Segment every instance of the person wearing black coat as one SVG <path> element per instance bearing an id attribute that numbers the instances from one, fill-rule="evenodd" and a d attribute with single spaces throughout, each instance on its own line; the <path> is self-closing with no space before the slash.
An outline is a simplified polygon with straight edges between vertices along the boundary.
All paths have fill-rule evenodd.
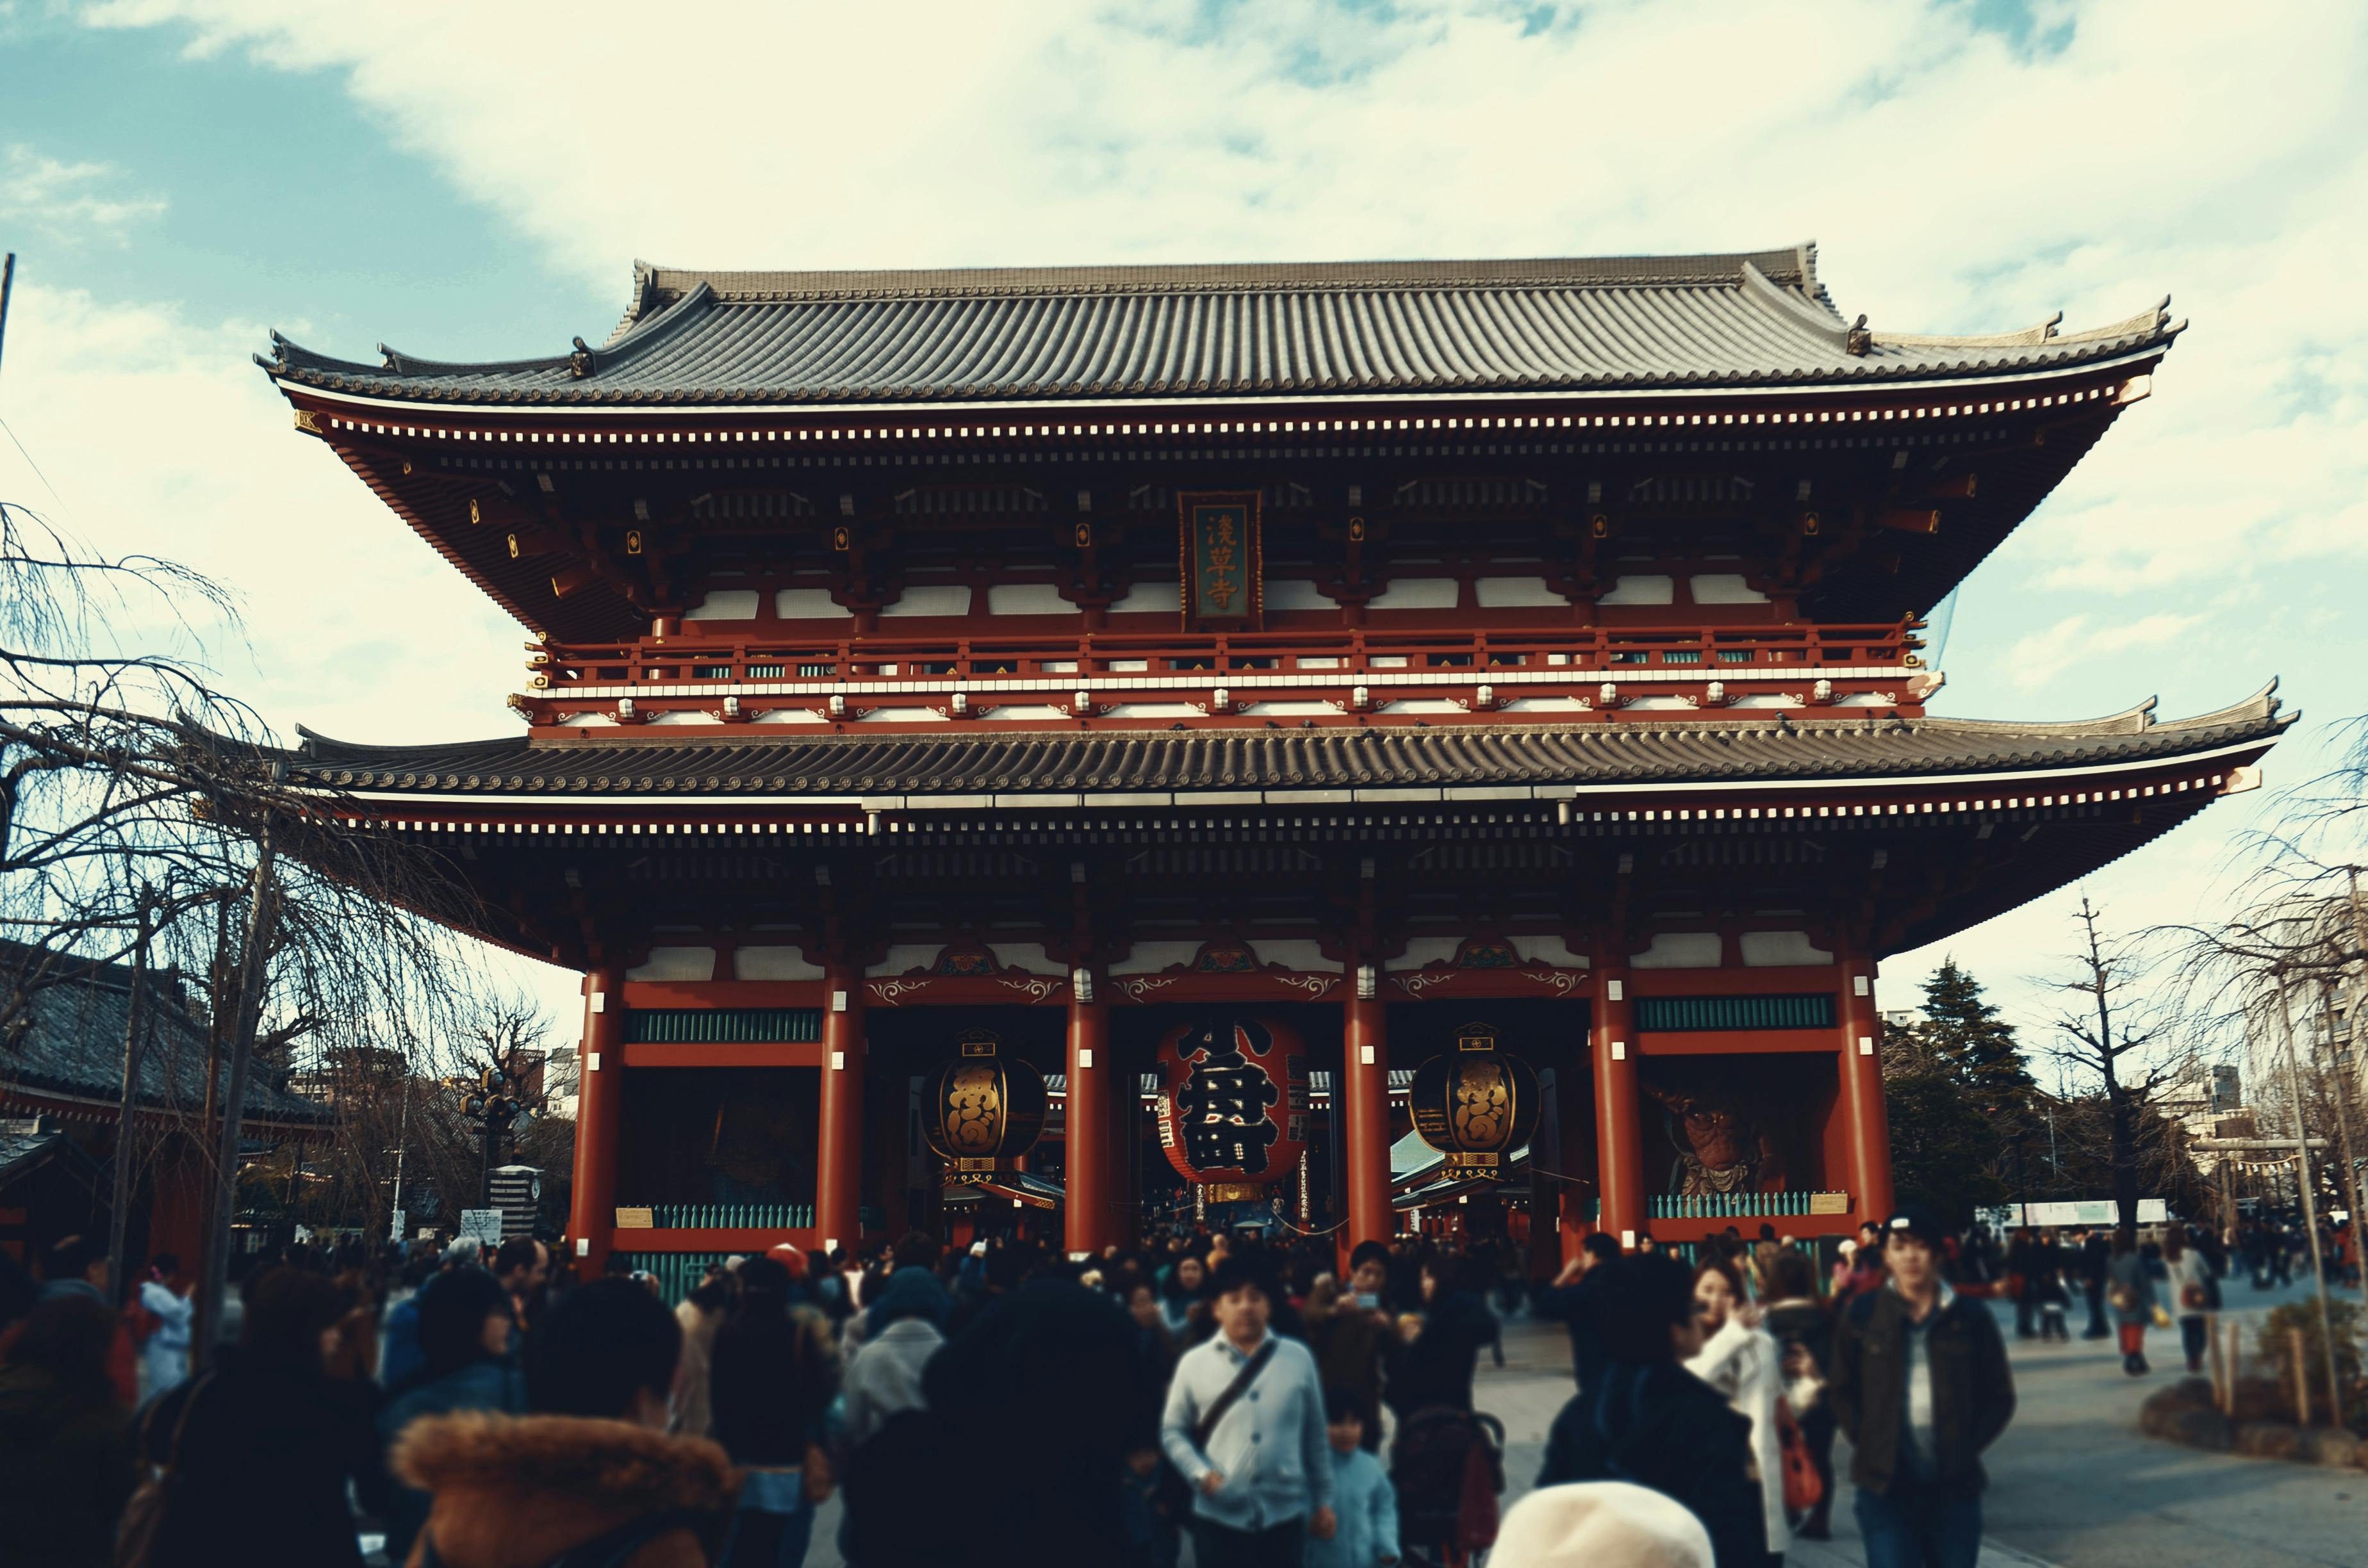
<path id="1" fill-rule="evenodd" d="M 2089 1312 L 2089 1324 L 2081 1335 L 2084 1339 L 2109 1338 L 2112 1332 L 2105 1322 L 2104 1298 L 2112 1253 L 2110 1237 L 2102 1231 L 2091 1230 L 2079 1253 L 2079 1269 Z"/>
<path id="2" fill-rule="evenodd" d="M 1595 1297 L 1595 1320 L 1609 1355 L 1591 1383 L 1565 1404 L 1551 1427 L 1539 1487 L 1582 1482 L 1623 1482 L 1658 1491 L 1692 1512 L 1711 1538 L 1717 1568 L 1766 1568 L 1767 1529 L 1762 1492 L 1750 1469 L 1751 1422 L 1679 1361 L 1698 1350 L 1702 1335 L 1693 1312 L 1690 1269 L 1662 1255 L 1623 1257 L 1589 1271 L 1606 1276 Z"/>
<path id="3" fill-rule="evenodd" d="M 1820 1498 L 1797 1525 L 1795 1536 L 1811 1540 L 1830 1540 L 1829 1516 L 1837 1490 L 1832 1451 L 1839 1426 L 1827 1390 L 1830 1376 L 1834 1331 L 1832 1307 L 1816 1295 L 1816 1266 L 1805 1253 L 1790 1248 L 1778 1253 L 1771 1268 L 1771 1300 L 1767 1303 L 1762 1324 L 1782 1347 L 1785 1393 L 1821 1483 Z"/>
<path id="4" fill-rule="evenodd" d="M 1553 1284 L 1535 1297 L 1532 1309 L 1537 1318 L 1564 1324 L 1571 1344 L 1577 1386 L 1587 1388 L 1609 1359 L 1594 1320 L 1594 1299 L 1613 1277 L 1600 1267 L 1621 1256 L 1618 1240 L 1605 1232 L 1592 1232 L 1585 1238 L 1579 1256 L 1565 1268 Z"/>
<path id="5" fill-rule="evenodd" d="M 130 1413 L 118 1403 L 108 1369 L 119 1320 L 104 1303 L 67 1294 L 40 1303 L 7 1345 L 5 1367 L 0 1367 L 0 1538 L 10 1561 L 67 1568 L 105 1568 L 114 1562 L 117 1525 L 134 1487 L 134 1446 Z"/>
<path id="6" fill-rule="evenodd" d="M 366 1510 L 384 1512 L 391 1488 L 374 1422 L 381 1403 L 378 1387 L 366 1379 L 332 1377 L 328 1340 L 353 1305 L 343 1287 L 323 1275 L 281 1266 L 254 1284 L 238 1346 L 221 1351 L 216 1367 L 157 1399 L 142 1429 L 145 1458 L 160 1466 L 178 1456 L 154 1559 L 157 1568 L 197 1568 L 220 1562 L 228 1550 L 245 1562 L 360 1568 L 362 1561 L 347 1490 L 350 1481 Z"/>
<path id="7" fill-rule="evenodd" d="M 1443 1408 L 1468 1412 L 1474 1409 L 1473 1385 L 1480 1351 L 1497 1341 L 1501 1329 L 1471 1274 L 1469 1260 L 1437 1256 L 1425 1262 L 1420 1274 L 1425 1312 L 1419 1331 L 1389 1358 L 1383 1399 L 1402 1422 L 1422 1409 Z"/>
<path id="8" fill-rule="evenodd" d="M 927 1477 L 928 1513 L 944 1534 L 936 1547 L 891 1562 L 866 1558 L 864 1568 L 944 1563 L 1120 1563 L 1130 1556 L 1122 1474 L 1156 1375 L 1143 1336 L 1127 1311 L 1102 1294 L 1056 1272 L 1040 1275 L 994 1301 L 930 1359 L 922 1382 L 934 1431 L 915 1435 L 911 1472 Z"/>
<path id="9" fill-rule="evenodd" d="M 802 1561 L 813 1528 L 815 1505 L 826 1498 L 834 1480 L 822 1445 L 825 1413 L 838 1391 L 839 1372 L 834 1336 L 826 1319 L 813 1310 L 792 1305 L 791 1271 L 776 1257 L 750 1258 L 740 1269 L 742 1294 L 736 1310 L 717 1331 L 710 1363 L 712 1434 L 734 1464 L 747 1471 L 722 1562 L 733 1566 Z"/>

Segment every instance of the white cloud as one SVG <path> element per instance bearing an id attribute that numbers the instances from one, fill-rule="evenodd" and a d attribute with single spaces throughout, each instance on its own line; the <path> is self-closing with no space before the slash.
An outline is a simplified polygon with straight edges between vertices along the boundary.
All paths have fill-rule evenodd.
<path id="1" fill-rule="evenodd" d="M 53 497 L 14 443 L 0 441 L 0 497 L 32 506 L 66 532 L 111 555 L 149 552 L 193 566 L 237 591 L 245 641 L 205 626 L 217 687 L 255 705 L 289 742 L 297 722 L 345 739 L 430 741 L 513 733 L 516 721 L 502 706 L 505 676 L 521 672 L 521 630 L 406 528 L 315 438 L 294 432 L 285 403 L 246 358 L 263 331 L 253 322 L 196 322 L 173 307 L 102 304 L 81 292 L 25 286 L 11 305 L 0 414 L 58 492 Z M 571 1027 L 573 977 L 485 949 L 484 965 L 541 996 L 565 1029 Z"/>
<path id="2" fill-rule="evenodd" d="M 2295 6 L 2274 28 L 2242 9 L 2207 5 L 2047 11 L 2066 46 L 2028 57 L 1955 5 L 1854 0 L 1816 14 L 1685 0 L 1566 7 L 1542 27 L 1534 6 L 1415 0 L 1379 15 L 1304 0 L 1214 11 L 1198 5 L 712 5 L 693 28 L 651 30 L 641 6 L 563 4 L 322 6 L 301 0 L 115 0 L 88 14 L 104 26 L 178 24 L 199 51 L 239 49 L 284 68 L 345 72 L 354 98 L 568 270 L 620 283 L 629 256 L 714 266 L 859 266 L 1729 248 L 1817 236 L 1839 298 L 1900 331 L 2020 325 L 2066 305 L 2071 326 L 2123 317 L 2170 288 L 2196 322 L 2160 386 L 2063 491 L 2060 524 L 2014 547 L 2054 586 L 2126 594 L 2202 581 L 2262 553 L 2359 550 L 2368 528 L 2311 527 L 2366 481 L 2368 316 L 2349 308 L 2348 259 L 2368 248 L 2368 160 L 2351 133 L 2368 109 L 2368 13 L 2345 3 Z"/>
<path id="3" fill-rule="evenodd" d="M 237 589 L 251 646 L 217 641 L 218 678 L 284 728 L 299 719 L 324 730 L 422 739 L 502 733 L 513 722 L 501 707 L 500 671 L 515 668 L 519 630 L 388 512 L 317 440 L 294 433 L 284 402 L 246 359 L 263 329 L 249 322 L 197 323 L 168 306 L 101 304 L 80 291 L 25 287 L 11 306 L 5 381 L 8 425 L 57 492 L 55 499 L 12 444 L 0 447 L 0 495 L 36 506 L 68 530 L 109 553 L 147 552 L 178 560 Z M 354 614 L 362 595 L 383 613 Z"/>
<path id="4" fill-rule="evenodd" d="M 2027 691 L 2048 686 L 2068 670 L 2086 666 L 2091 670 L 2104 664 L 2106 655 L 2161 648 L 2176 642 L 2204 620 L 2203 615 L 2156 613 L 2122 625 L 2092 628 L 2089 615 L 2073 615 L 2015 643 L 2010 659 L 2013 682 Z"/>
<path id="5" fill-rule="evenodd" d="M 1895 331 L 1969 331 L 2024 325 L 2062 306 L 2069 329 L 2124 317 L 2169 290 L 2193 323 L 2156 384 L 1980 578 L 1993 617 L 2056 624 L 2016 646 L 2009 683 L 2097 685 L 2096 711 L 2153 690 L 2154 663 L 2208 643 L 2215 682 L 2249 687 L 2237 656 L 2289 657 L 2257 609 L 2359 566 L 2368 538 L 2368 325 L 2349 268 L 2368 244 L 2368 7 L 2339 0 L 2260 9 L 2207 3 L 2041 8 L 2038 48 L 1975 28 L 1970 5 L 1844 0 L 1811 11 L 1696 0 L 1622 0 L 1553 10 L 1479 0 L 1406 0 L 1377 12 L 1309 0 L 1212 8 L 1191 0 L 852 6 L 720 0 L 678 21 L 619 0 L 322 6 L 308 0 L 114 0 L 85 13 L 98 26 L 176 28 L 194 53 L 241 51 L 276 68 L 341 73 L 357 105 L 566 272 L 621 286 L 630 256 L 692 266 L 785 267 L 1708 250 L 1816 239 L 1839 302 Z M 292 485 L 322 550 L 389 551 L 390 520 L 325 462 L 255 444 L 285 417 L 251 383 L 203 415 L 220 441 L 260 466 L 224 480 L 208 447 L 192 442 L 178 482 L 224 507 L 227 489 Z M 379 733 L 467 730 L 423 683 L 388 692 Z M 481 691 L 488 676 L 451 657 L 457 690 Z M 461 614 L 454 585 L 408 600 Z"/>
<path id="6" fill-rule="evenodd" d="M 0 150 L 0 220 L 31 224 L 51 238 L 63 242 L 96 239 L 117 244 L 128 244 L 128 230 L 136 222 L 162 214 L 167 203 L 154 196 L 126 197 L 105 195 L 100 188 L 114 182 L 119 172 L 106 163 L 61 161 L 23 143 L 12 143 Z"/>

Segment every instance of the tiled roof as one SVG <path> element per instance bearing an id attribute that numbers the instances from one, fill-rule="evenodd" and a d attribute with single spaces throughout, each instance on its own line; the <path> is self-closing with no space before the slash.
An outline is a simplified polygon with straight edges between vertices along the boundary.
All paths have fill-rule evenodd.
<path id="1" fill-rule="evenodd" d="M 10 1124 L 0 1124 L 0 1180 L 6 1180 L 52 1154 L 73 1147 L 63 1131 L 44 1127 L 35 1121 L 24 1120 Z"/>
<path id="2" fill-rule="evenodd" d="M 28 1000 L 29 1026 L 19 1035 L 0 1040 L 0 1093 L 15 1089 L 32 1095 L 51 1094 L 115 1103 L 120 1095 L 131 984 L 130 966 L 112 963 L 42 984 Z M 137 1099 L 143 1107 L 194 1113 L 204 1104 L 208 1048 L 204 1025 L 181 1008 L 161 981 L 152 980 L 150 1017 L 155 1026 L 143 1056 Z M 283 1121 L 325 1119 L 325 1108 L 273 1084 L 269 1074 L 259 1070 L 251 1074 L 245 1096 L 248 1116 Z M 25 960 L 24 948 L 0 943 L 0 966 L 12 970 Z"/>
<path id="3" fill-rule="evenodd" d="M 1714 718 L 1604 723 L 1583 728 L 1484 724 L 1428 729 L 1209 730 L 1152 733 L 996 733 L 755 739 L 588 741 L 537 744 L 521 737 L 439 745 L 368 746 L 308 734 L 290 762 L 303 778 L 335 790 L 569 798 L 670 794 L 686 799 L 766 795 L 963 795 L 1026 792 L 1620 784 L 1867 778 L 2048 770 L 2174 757 L 2277 736 L 2293 719 L 2279 714 L 2273 685 L 2241 705 L 2181 722 L 2155 722 L 2152 701 L 2116 716 L 2072 724 L 1939 719 Z"/>
<path id="4" fill-rule="evenodd" d="M 274 335 L 265 368 L 290 384 L 384 398 L 467 403 L 624 405 L 951 403 L 1025 400 L 1691 388 L 1773 388 L 1967 377 L 2074 366 L 2164 347 L 2181 328 L 2160 305 L 2095 331 L 2058 335 L 2054 321 L 2004 335 L 1951 337 L 1871 332 L 1839 315 L 1816 275 L 1813 244 L 1759 253 L 1672 257 L 806 273 L 697 272 L 637 264 L 634 301 L 609 342 L 542 359 L 489 363 L 437 362 L 382 347 L 380 366 L 336 360 Z"/>

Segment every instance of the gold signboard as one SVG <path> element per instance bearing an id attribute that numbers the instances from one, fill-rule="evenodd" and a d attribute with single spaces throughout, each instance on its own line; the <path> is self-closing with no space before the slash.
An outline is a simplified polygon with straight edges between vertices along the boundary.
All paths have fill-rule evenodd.
<path id="1" fill-rule="evenodd" d="M 1182 623 L 1185 630 L 1258 630 L 1262 624 L 1262 566 L 1258 492 L 1186 493 L 1179 495 L 1179 553 Z"/>

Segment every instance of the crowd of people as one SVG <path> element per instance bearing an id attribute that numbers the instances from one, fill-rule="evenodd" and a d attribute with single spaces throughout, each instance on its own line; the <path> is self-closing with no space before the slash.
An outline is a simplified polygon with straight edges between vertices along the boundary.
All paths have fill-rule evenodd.
<path id="1" fill-rule="evenodd" d="M 837 1551 L 859 1568 L 952 1561 L 1107 1563 L 1139 1568 L 1267 1564 L 1344 1568 L 1461 1562 L 1494 1540 L 1498 1563 L 1621 1562 L 1621 1542 L 1660 1541 L 1669 1562 L 1759 1568 L 1829 1531 L 1835 1434 L 1852 1437 L 1855 1510 L 1873 1563 L 1969 1563 L 1979 1541 L 1980 1454 L 2012 1414 L 2011 1384 L 1995 1322 L 1943 1277 L 1972 1259 L 1913 1209 L 1868 1230 L 1835 1270 L 1771 1232 L 1627 1254 L 1599 1233 L 1556 1280 L 1530 1288 L 1512 1246 L 1364 1243 L 1341 1261 L 1327 1242 L 1180 1233 L 1079 1259 L 1007 1237 L 951 1250 L 916 1233 L 862 1258 L 791 1249 L 718 1262 L 671 1308 L 646 1274 L 575 1280 L 538 1241 L 411 1250 L 299 1247 L 245 1278 L 237 1337 L 190 1377 L 188 1304 L 170 1258 L 152 1259 L 129 1314 L 110 1308 L 103 1267 L 78 1241 L 51 1250 L 42 1286 L 0 1278 L 0 1535 L 45 1562 L 168 1565 L 244 1560 L 360 1565 L 363 1533 L 383 1531 L 387 1562 L 448 1568 L 518 1568 L 550 1562 L 796 1566 L 808 1553 L 821 1503 L 838 1494 Z M 1497 1301 L 1565 1327 L 1575 1389 L 1553 1426 L 1536 1490 L 1501 1519 L 1503 1429 L 1474 1400 L 1479 1358 L 1503 1352 Z"/>

